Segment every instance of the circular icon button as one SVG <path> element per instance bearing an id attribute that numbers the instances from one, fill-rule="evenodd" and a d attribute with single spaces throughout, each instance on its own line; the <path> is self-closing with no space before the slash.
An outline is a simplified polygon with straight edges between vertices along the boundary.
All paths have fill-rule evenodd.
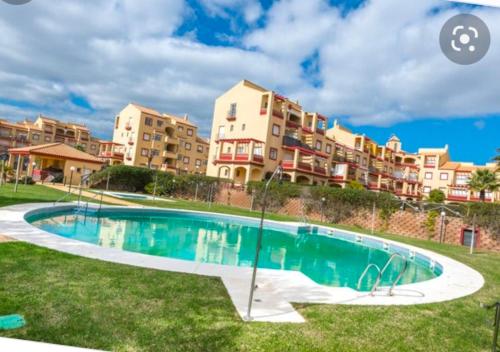
<path id="1" fill-rule="evenodd" d="M 467 14 L 461 14 L 453 17 L 448 20 L 443 27 L 440 34 L 440 45 L 443 52 L 448 59 L 460 65 L 470 65 L 478 62 L 486 55 L 489 49 L 491 41 L 490 31 L 485 23 L 478 16 Z"/>
<path id="2" fill-rule="evenodd" d="M 12 5 L 22 5 L 26 4 L 32 0 L 3 0 L 4 2 L 9 4 Z"/>

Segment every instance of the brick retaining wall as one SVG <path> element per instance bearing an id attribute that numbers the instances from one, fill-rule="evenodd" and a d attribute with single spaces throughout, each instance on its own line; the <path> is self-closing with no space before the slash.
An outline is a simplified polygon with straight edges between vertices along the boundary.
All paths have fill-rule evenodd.
<path id="1" fill-rule="evenodd" d="M 382 230 L 386 232 L 404 236 L 435 241 L 439 241 L 440 221 L 439 217 L 437 218 L 434 230 L 430 233 L 424 224 L 427 218 L 427 214 L 408 211 L 398 211 L 392 215 L 388 224 L 384 224 L 378 215 L 375 218 L 375 230 Z M 250 209 L 252 205 L 252 196 L 247 194 L 244 190 L 227 188 L 222 188 L 215 198 L 215 202 L 222 204 L 241 208 Z M 461 245 L 461 237 L 462 229 L 466 226 L 462 219 L 458 218 L 447 217 L 444 232 L 444 242 L 450 244 Z M 370 229 L 372 225 L 372 216 L 371 212 L 361 211 L 346 219 L 340 222 L 340 224 L 355 226 L 366 229 Z M 480 234 L 478 248 L 496 251 L 500 252 L 500 236 L 495 237 L 483 229 L 479 229 Z M 304 201 L 300 199 L 290 199 L 277 213 L 298 217 L 301 216 Z M 307 215 L 308 219 L 320 221 L 321 217 L 320 214 L 311 213 Z"/>

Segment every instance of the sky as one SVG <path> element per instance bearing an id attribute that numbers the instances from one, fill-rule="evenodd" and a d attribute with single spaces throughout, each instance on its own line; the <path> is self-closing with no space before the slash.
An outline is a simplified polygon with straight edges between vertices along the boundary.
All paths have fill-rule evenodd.
<path id="1" fill-rule="evenodd" d="M 489 162 L 500 145 L 500 9 L 451 3 L 443 0 L 264 0 L 33 0 L 25 5 L 15 6 L 0 2 L 0 118 L 12 120 L 33 119 L 39 114 L 86 123 L 99 138 L 112 138 L 113 118 L 128 102 L 136 102 L 166 113 L 188 116 L 200 126 L 201 135 L 209 136 L 214 99 L 241 80 L 246 79 L 299 101 L 306 111 L 317 111 L 348 126 L 383 143 L 394 133 L 402 140 L 404 149 L 414 153 L 420 147 L 442 147 L 448 143 L 453 160 L 481 163 Z M 471 66 L 460 66 L 449 61 L 439 49 L 439 32 L 449 18 L 458 13 L 475 13 L 487 23 L 492 39 L 490 50 L 483 60 Z"/>

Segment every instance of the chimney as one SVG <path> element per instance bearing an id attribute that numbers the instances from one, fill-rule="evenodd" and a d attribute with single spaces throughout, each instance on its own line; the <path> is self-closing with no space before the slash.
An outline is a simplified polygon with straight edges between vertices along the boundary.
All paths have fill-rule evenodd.
<path id="1" fill-rule="evenodd" d="M 184 116 L 184 120 L 187 121 L 188 119 L 189 118 L 187 112 Z"/>

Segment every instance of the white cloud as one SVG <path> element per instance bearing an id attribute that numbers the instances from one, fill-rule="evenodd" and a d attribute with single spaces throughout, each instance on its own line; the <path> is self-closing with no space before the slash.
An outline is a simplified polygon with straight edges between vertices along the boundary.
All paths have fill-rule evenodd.
<path id="1" fill-rule="evenodd" d="M 257 1 L 201 0 L 210 14 L 231 21 L 230 14 L 237 10 L 250 25 L 245 36 L 235 41 L 235 33 L 219 33 L 231 42 L 243 43 L 241 47 L 210 46 L 196 41 L 196 29 L 180 38 L 175 38 L 174 33 L 191 11 L 188 4 L 181 0 L 107 0 L 59 0 L 56 5 L 46 5 L 52 0 L 38 0 L 23 6 L 10 6 L 0 2 L 0 99 L 27 102 L 40 108 L 19 109 L 7 104 L 0 105 L 0 117 L 19 118 L 42 112 L 59 118 L 86 119 L 90 126 L 99 126 L 99 131 L 112 131 L 112 118 L 128 101 L 136 101 L 162 111 L 179 114 L 187 113 L 200 124 L 204 133 L 209 131 L 214 99 L 238 81 L 245 78 L 300 100 L 306 109 L 319 111 L 332 116 L 349 116 L 352 123 L 383 125 L 420 118 L 450 118 L 464 116 L 482 117 L 500 112 L 500 100 L 497 96 L 500 85 L 500 71 L 496 69 L 500 58 L 500 11 L 488 9 L 473 10 L 489 25 L 493 40 L 490 52 L 479 64 L 465 67 L 453 64 L 444 57 L 439 48 L 438 37 L 441 26 L 456 10 L 445 9 L 433 15 L 429 14 L 431 9 L 444 3 L 438 0 L 403 1 L 399 0 L 372 0 L 343 18 L 336 8 L 321 0 L 285 0 L 275 3 L 266 14 Z M 95 112 L 76 107 L 68 99 L 71 92 L 88 98 Z M 313 80 L 309 78 L 301 64 L 312 57 L 316 58 Z M 263 18 L 265 25 L 261 28 L 254 23 Z"/>

